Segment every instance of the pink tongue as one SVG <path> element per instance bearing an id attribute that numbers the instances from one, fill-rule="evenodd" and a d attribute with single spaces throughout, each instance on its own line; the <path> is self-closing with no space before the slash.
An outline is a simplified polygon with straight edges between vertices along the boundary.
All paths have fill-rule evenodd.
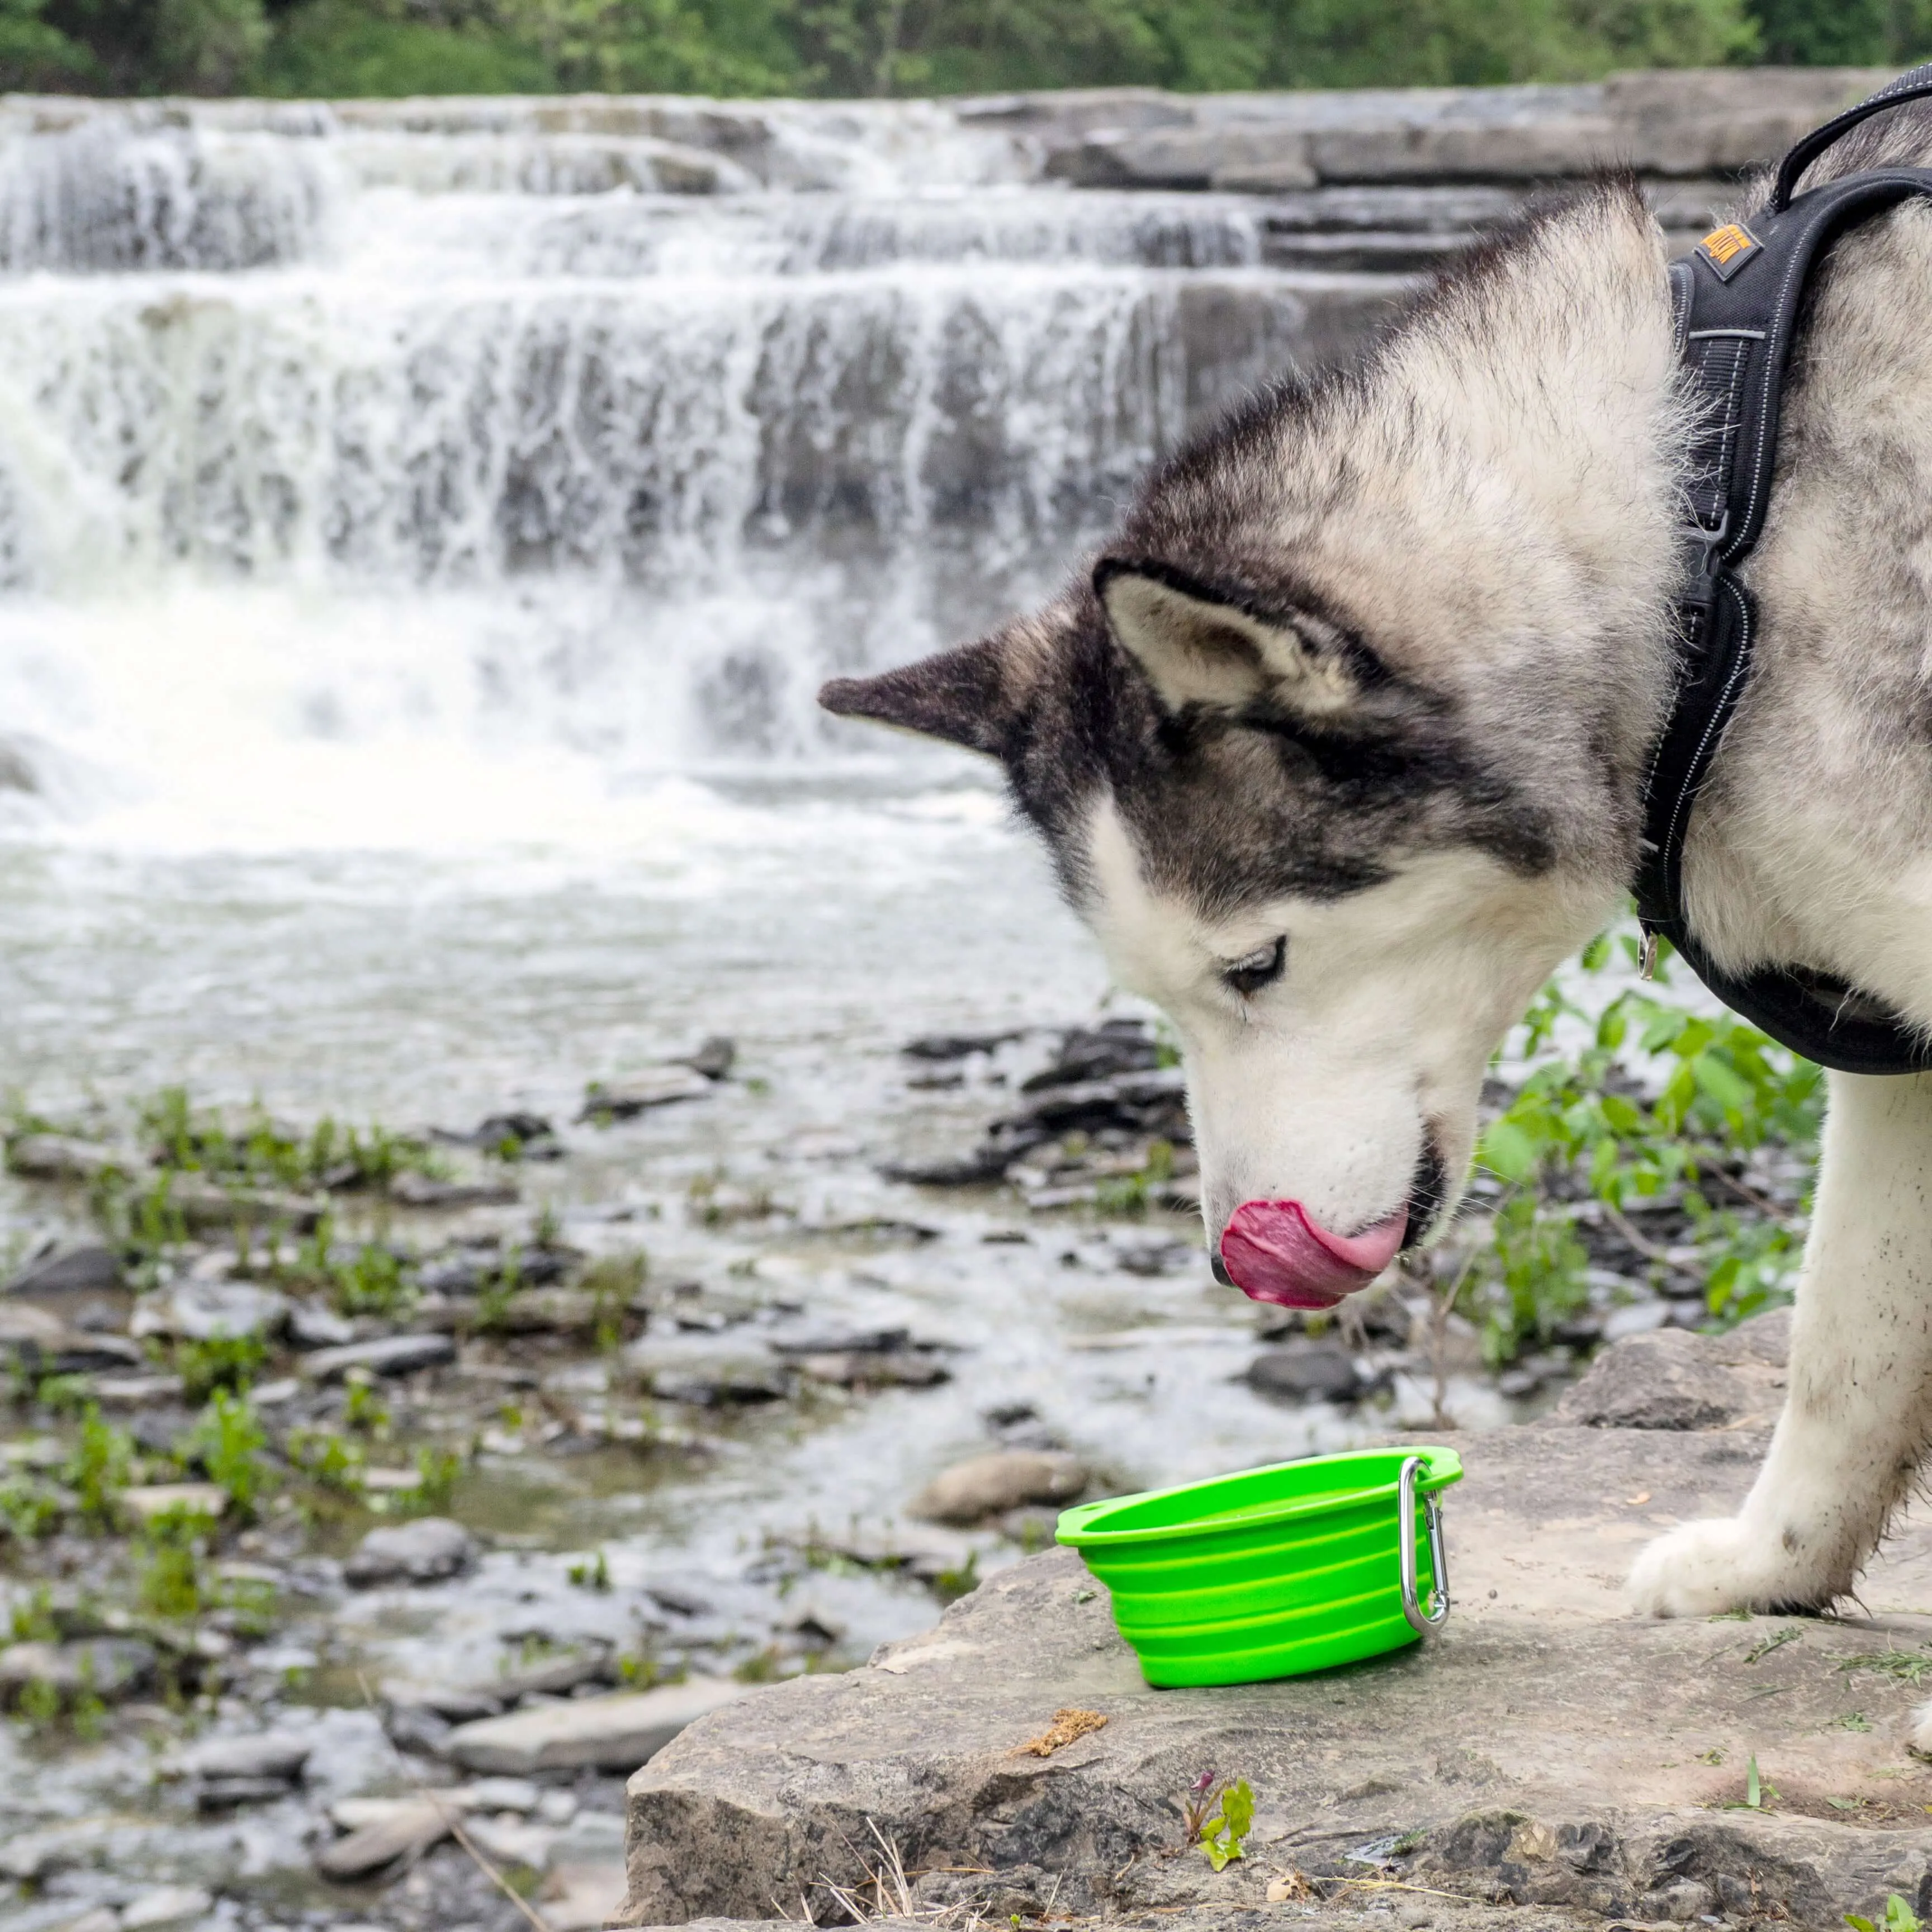
<path id="1" fill-rule="evenodd" d="M 1299 1202 L 1250 1201 L 1239 1207 L 1226 1226 L 1221 1242 L 1221 1258 L 1232 1280 L 1250 1298 L 1292 1307 L 1325 1310 L 1372 1280 L 1388 1264 L 1400 1247 L 1408 1222 L 1406 1208 L 1357 1237 L 1336 1236 L 1312 1220 Z"/>

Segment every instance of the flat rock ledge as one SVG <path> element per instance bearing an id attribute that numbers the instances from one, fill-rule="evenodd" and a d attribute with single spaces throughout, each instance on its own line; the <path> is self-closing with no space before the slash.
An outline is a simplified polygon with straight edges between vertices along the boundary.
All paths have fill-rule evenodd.
<path id="1" fill-rule="evenodd" d="M 1675 1522 L 1734 1510 L 1756 1472 L 1774 1406 L 1774 1331 L 1754 1343 L 1681 1336 L 1600 1358 L 1585 1413 L 1617 1414 L 1621 1426 L 1552 1420 L 1462 1440 L 1468 1478 L 1445 1498 L 1456 1610 L 1442 1636 L 1388 1658 L 1301 1679 L 1219 1690 L 1153 1690 L 1114 1629 L 1107 1598 L 1071 1551 L 1046 1553 L 994 1577 L 920 1636 L 882 1647 L 863 1670 L 764 1688 L 698 1720 L 634 1776 L 628 1787 L 628 1898 L 614 1925 L 846 1917 L 827 1887 L 864 1886 L 886 1840 L 902 1856 L 920 1912 L 1003 1922 L 1015 1913 L 1217 1928 L 1300 1914 L 1372 1925 L 1675 1921 L 1838 1926 L 1845 1910 L 1873 1911 L 1892 1891 L 1932 1909 L 1932 1772 L 1906 1750 L 1910 1683 L 1866 1661 L 1932 1642 L 1932 1518 L 1908 1517 L 1866 1578 L 1856 1616 L 1646 1622 L 1624 1610 L 1622 1582 L 1636 1548 Z M 1218 1875 L 1183 1844 L 1175 1798 L 1205 1772 L 1250 1780 L 1258 1802 L 1246 1858 Z M 1104 1714 L 1108 1723 L 1045 1758 L 1018 1753 L 1068 1706 Z M 1763 1805 L 1744 1805 L 1754 1757 Z"/>

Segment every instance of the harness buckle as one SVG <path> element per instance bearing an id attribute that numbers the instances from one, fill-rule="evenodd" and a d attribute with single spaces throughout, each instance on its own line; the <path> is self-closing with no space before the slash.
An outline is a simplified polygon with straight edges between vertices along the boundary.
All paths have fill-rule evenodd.
<path id="1" fill-rule="evenodd" d="M 1726 505 L 1714 530 L 1693 518 L 1683 526 L 1680 534 L 1696 550 L 1696 556 L 1687 572 L 1680 601 L 1706 612 L 1714 604 L 1721 563 L 1720 554 L 1730 532 L 1730 512 Z"/>
<path id="2" fill-rule="evenodd" d="M 1641 981 L 1652 982 L 1655 980 L 1658 960 L 1658 935 L 1655 931 L 1646 926 L 1642 929 L 1642 946 L 1639 964 L 1639 976 Z"/>

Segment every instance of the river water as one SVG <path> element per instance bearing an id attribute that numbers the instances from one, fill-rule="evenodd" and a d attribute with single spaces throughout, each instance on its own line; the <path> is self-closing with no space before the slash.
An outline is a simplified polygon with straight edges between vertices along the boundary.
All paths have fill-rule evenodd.
<path id="1" fill-rule="evenodd" d="M 888 1523 L 935 1469 L 989 1445 L 986 1412 L 1022 1405 L 1114 1486 L 1138 1486 L 1297 1454 L 1414 1413 L 1419 1392 L 1361 1417 L 1270 1406 L 1234 1379 L 1256 1347 L 1250 1312 L 1183 1248 L 1150 1270 L 1149 1240 L 1196 1243 L 1188 1223 L 1039 1216 L 992 1192 L 926 1197 L 877 1177 L 881 1160 L 965 1146 L 1046 1046 L 1035 1034 L 953 1090 L 910 1087 L 912 1034 L 1090 1021 L 1109 1001 L 1106 970 L 976 762 L 824 722 L 811 702 L 822 677 L 955 641 L 1039 594 L 1102 533 L 1138 471 L 1294 352 L 1315 276 L 1264 267 L 1256 215 L 1238 197 L 1076 192 L 1044 182 L 1027 137 L 922 104 L 765 110 L 755 140 L 708 128 L 710 164 L 650 134 L 583 132 L 526 105 L 423 104 L 351 120 L 318 107 L 9 110 L 0 157 L 0 1083 L 52 1112 L 186 1082 L 201 1099 L 455 1127 L 512 1106 L 571 1122 L 585 1089 L 722 1032 L 739 1042 L 737 1075 L 712 1099 L 610 1131 L 566 1126 L 569 1159 L 524 1177 L 523 1221 L 547 1202 L 586 1241 L 643 1240 L 659 1275 L 791 1303 L 830 1326 L 903 1324 L 953 1350 L 954 1381 L 748 1422 L 734 1454 L 669 1479 L 529 1458 L 470 1478 L 463 1509 L 499 1541 L 476 1586 L 424 1598 L 414 1620 L 351 1609 L 344 1658 L 374 1671 L 488 1663 L 536 1593 L 549 1630 L 628 1638 L 635 1585 L 668 1578 L 753 1628 L 777 1614 L 764 1543 L 806 1524 Z M 919 1586 L 830 1572 L 786 1583 L 853 1658 L 938 1614 Z M 770 1192 L 787 1215 L 718 1228 L 688 1213 L 693 1179 Z M 1 1198 L 11 1252 L 68 1224 L 17 1184 Z M 562 1586 L 570 1552 L 604 1547 L 620 1591 L 603 1599 Z M 822 1232 L 880 1214 L 937 1230 L 916 1246 Z M 217 1832 L 183 1869 L 219 1886 L 247 1859 Z M 74 1813 L 99 1797 L 84 1779 L 38 1801 Z M 351 1753 L 326 1774 L 352 1790 L 374 1760 Z M 1499 1420 L 1493 1398 L 1468 1389 L 1467 1420 Z"/>

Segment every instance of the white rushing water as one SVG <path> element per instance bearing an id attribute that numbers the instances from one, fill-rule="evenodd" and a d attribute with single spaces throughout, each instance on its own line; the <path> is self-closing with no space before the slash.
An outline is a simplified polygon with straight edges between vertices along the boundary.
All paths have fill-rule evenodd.
<path id="1" fill-rule="evenodd" d="M 1216 407 L 1283 364 L 1301 316 L 1292 278 L 1259 267 L 1256 217 L 1235 198 L 1078 193 L 1041 182 L 1030 146 L 928 104 L 772 110 L 696 149 L 650 134 L 544 131 L 535 109 L 484 102 L 344 122 L 320 107 L 91 111 L 64 127 L 19 114 L 0 151 L 0 722 L 14 820 L 108 819 L 170 842 L 358 844 L 407 816 L 410 838 L 493 826 L 506 784 L 520 792 L 519 830 L 579 836 L 588 797 L 716 760 L 818 758 L 850 746 L 814 716 L 810 694 L 828 670 L 903 657 L 974 632 L 1047 586 L 1108 521 L 1139 472 Z M 370 771 L 410 762 L 412 789 Z M 630 118 L 688 132 L 665 110 Z"/>

